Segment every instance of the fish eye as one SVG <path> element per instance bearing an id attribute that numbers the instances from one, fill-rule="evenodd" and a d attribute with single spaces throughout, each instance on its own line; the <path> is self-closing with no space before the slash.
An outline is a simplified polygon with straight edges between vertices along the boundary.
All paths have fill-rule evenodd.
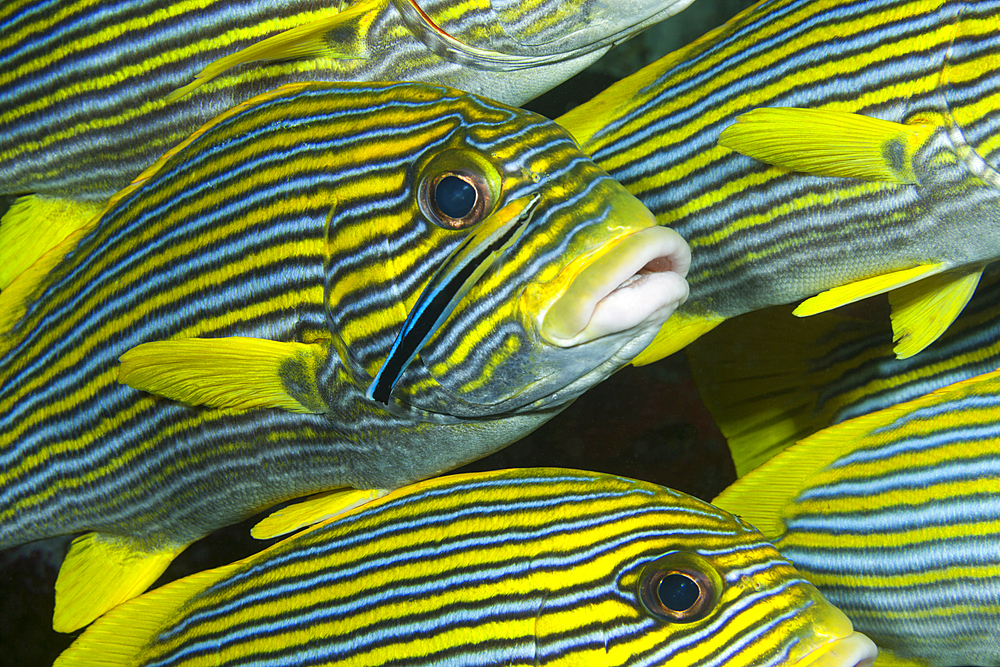
<path id="1" fill-rule="evenodd" d="M 477 224 L 483 216 L 484 203 L 487 198 L 486 185 L 471 174 L 446 172 L 433 179 L 428 194 L 430 208 L 446 228 L 461 229 Z"/>
<path id="2" fill-rule="evenodd" d="M 638 587 L 639 599 L 647 611 L 659 619 L 673 623 L 687 623 L 699 620 L 708 615 L 717 603 L 721 593 L 722 580 L 711 564 L 695 554 L 676 552 L 666 555 L 646 565 L 640 575 Z"/>
<path id="3" fill-rule="evenodd" d="M 419 190 L 419 205 L 424 214 L 437 225 L 445 229 L 458 230 L 469 228 L 479 223 L 491 213 L 499 188 L 499 175 L 488 161 L 473 153 L 455 149 L 440 154 L 424 168 Z"/>

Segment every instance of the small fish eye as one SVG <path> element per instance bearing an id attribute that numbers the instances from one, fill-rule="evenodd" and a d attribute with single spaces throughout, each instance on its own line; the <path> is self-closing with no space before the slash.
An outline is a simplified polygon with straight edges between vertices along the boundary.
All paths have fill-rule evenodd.
<path id="1" fill-rule="evenodd" d="M 648 564 L 642 571 L 639 581 L 639 598 L 645 608 L 657 618 L 674 623 L 687 623 L 703 619 L 715 606 L 720 595 L 721 581 L 711 565 L 698 556 L 678 552 L 667 555 Z"/>
<path id="2" fill-rule="evenodd" d="M 465 229 L 479 223 L 490 210 L 492 202 L 491 192 L 484 178 L 473 171 L 456 171 L 444 171 L 432 178 L 425 181 L 421 191 L 422 207 L 436 224 L 446 229 Z"/>

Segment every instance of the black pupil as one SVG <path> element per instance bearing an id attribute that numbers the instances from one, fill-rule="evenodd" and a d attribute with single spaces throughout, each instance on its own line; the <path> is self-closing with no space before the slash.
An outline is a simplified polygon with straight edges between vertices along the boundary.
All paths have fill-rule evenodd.
<path id="1" fill-rule="evenodd" d="M 676 612 L 682 612 L 692 608 L 699 596 L 699 586 L 690 578 L 681 574 L 673 573 L 664 577 L 658 584 L 657 593 L 660 600 L 664 607 Z"/>
<path id="2" fill-rule="evenodd" d="M 435 200 L 438 210 L 446 216 L 456 219 L 461 219 L 469 215 L 475 205 L 477 197 L 476 189 L 468 182 L 458 177 L 449 175 L 441 179 L 437 184 L 435 190 Z"/>

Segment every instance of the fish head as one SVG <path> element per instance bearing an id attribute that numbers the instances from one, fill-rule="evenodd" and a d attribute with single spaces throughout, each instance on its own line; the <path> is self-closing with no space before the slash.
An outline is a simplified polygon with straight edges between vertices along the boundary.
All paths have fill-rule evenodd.
<path id="1" fill-rule="evenodd" d="M 641 505 L 622 511 L 626 501 L 618 499 L 605 510 L 606 535 L 599 538 L 581 529 L 593 551 L 584 572 L 558 573 L 571 580 L 554 583 L 535 620 L 537 664 L 666 665 L 828 667 L 872 667 L 878 648 L 864 635 L 854 631 L 851 621 L 827 600 L 754 528 L 727 512 L 682 493 L 641 482 L 631 482 L 647 493 Z M 607 589 L 597 585 L 602 566 L 607 574 Z M 571 651 L 587 651 L 589 656 L 566 655 Z M 606 517 L 619 513 L 613 522 Z"/>
<path id="2" fill-rule="evenodd" d="M 662 323 L 687 296 L 685 276 L 690 260 L 686 243 L 673 231 L 659 226 L 644 206 L 589 159 L 562 128 L 537 115 L 464 94 L 439 107 L 420 143 L 395 170 L 392 199 L 365 208 L 364 226 L 378 231 L 365 236 L 367 260 L 336 261 L 330 278 L 330 324 L 339 354 L 363 385 L 369 400 L 387 404 L 391 411 L 467 418 L 561 406 L 630 361 L 652 338 Z M 330 245 L 354 254 L 360 242 L 356 219 L 331 222 Z M 370 147 L 373 162 L 378 163 L 377 147 Z"/>
<path id="3" fill-rule="evenodd" d="M 576 70 L 582 69 L 614 45 L 628 39 L 644 29 L 684 9 L 693 0 L 566 0 L 552 1 L 492 0 L 475 6 L 463 5 L 457 12 L 454 0 L 393 0 L 394 5 L 412 31 L 434 51 L 443 57 L 477 69 L 500 71 L 520 70 L 570 61 L 581 61 Z"/>

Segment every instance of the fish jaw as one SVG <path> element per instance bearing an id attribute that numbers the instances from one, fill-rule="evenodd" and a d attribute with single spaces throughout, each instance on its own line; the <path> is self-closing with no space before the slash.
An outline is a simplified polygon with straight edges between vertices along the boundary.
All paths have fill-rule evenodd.
<path id="1" fill-rule="evenodd" d="M 661 325 L 688 298 L 688 286 L 685 280 L 690 263 L 690 251 L 685 241 L 670 228 L 651 226 L 613 239 L 580 262 L 571 263 L 552 283 L 530 285 L 525 295 L 538 309 L 537 329 L 542 339 L 554 346 L 564 348 L 572 347 L 647 324 Z"/>

